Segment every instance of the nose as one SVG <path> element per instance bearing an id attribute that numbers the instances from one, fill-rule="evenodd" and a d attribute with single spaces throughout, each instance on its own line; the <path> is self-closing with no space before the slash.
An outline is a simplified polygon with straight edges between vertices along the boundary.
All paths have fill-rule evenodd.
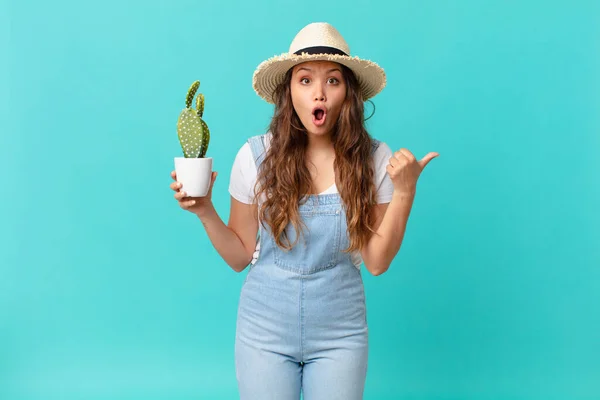
<path id="1" fill-rule="evenodd" d="M 322 102 L 326 100 L 325 93 L 325 92 L 322 86 L 320 85 L 314 85 L 316 86 L 314 96 L 314 100 Z"/>

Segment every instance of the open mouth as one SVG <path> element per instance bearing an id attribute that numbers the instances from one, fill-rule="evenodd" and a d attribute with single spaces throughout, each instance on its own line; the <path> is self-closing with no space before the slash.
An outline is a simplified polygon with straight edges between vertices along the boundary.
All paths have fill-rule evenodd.
<path id="1" fill-rule="evenodd" d="M 326 109 L 323 107 L 319 107 L 319 106 L 314 108 L 312 112 L 313 118 L 313 123 L 317 126 L 321 126 L 325 123 L 326 117 Z"/>

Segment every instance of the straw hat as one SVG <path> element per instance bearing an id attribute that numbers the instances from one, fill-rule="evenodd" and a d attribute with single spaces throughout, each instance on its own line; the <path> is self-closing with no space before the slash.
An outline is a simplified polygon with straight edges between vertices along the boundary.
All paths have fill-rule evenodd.
<path id="1" fill-rule="evenodd" d="M 270 103 L 274 103 L 272 95 L 278 84 L 283 81 L 287 71 L 294 66 L 303 62 L 321 60 L 332 61 L 345 65 L 353 71 L 357 78 L 365 101 L 373 97 L 381 91 L 386 85 L 386 76 L 384 70 L 374 62 L 350 55 L 350 48 L 339 32 L 331 25 L 327 23 L 311 23 L 300 30 L 293 40 L 289 48 L 289 52 L 273 57 L 262 62 L 255 71 L 253 77 L 253 87 L 258 95 Z"/>

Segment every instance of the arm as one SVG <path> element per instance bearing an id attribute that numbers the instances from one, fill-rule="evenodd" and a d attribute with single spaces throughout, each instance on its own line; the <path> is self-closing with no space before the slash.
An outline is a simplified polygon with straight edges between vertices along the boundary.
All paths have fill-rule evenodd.
<path id="1" fill-rule="evenodd" d="M 417 160 L 409 150 L 402 148 L 389 158 L 389 163 L 385 168 L 393 184 L 393 193 L 390 203 L 377 205 L 375 209 L 376 214 L 375 233 L 361 251 L 366 268 L 374 275 L 379 275 L 387 271 L 392 261 L 398 252 L 404 237 L 407 223 L 414 199 L 416 191 L 417 180 L 425 167 L 432 159 L 440 155 L 436 152 L 430 152 L 422 160 Z"/>
<path id="2" fill-rule="evenodd" d="M 392 261 L 400 249 L 404 236 L 408 219 L 412 206 L 415 194 L 414 193 L 394 193 L 390 203 L 378 204 L 375 208 L 376 219 L 375 228 L 376 233 L 372 235 L 370 239 L 361 251 L 361 253 L 365 266 L 370 273 L 377 276 L 387 271 Z"/>
<path id="3" fill-rule="evenodd" d="M 239 272 L 243 271 L 251 261 L 255 250 L 258 230 L 258 208 L 256 204 L 252 204 L 252 190 L 256 175 L 256 168 L 249 143 L 245 143 L 237 153 L 231 172 L 228 190 L 236 196 L 231 196 L 229 223 L 226 225 L 217 214 L 211 202 L 206 208 L 197 214 L 203 225 L 214 247 L 222 258 L 234 271 Z"/>
<path id="4" fill-rule="evenodd" d="M 231 197 L 231 203 L 229 223 L 225 225 L 213 206 L 208 207 L 206 211 L 197 215 L 203 224 L 212 244 L 222 258 L 235 272 L 242 272 L 251 261 L 255 248 L 258 229 L 257 206 L 243 203 Z"/>

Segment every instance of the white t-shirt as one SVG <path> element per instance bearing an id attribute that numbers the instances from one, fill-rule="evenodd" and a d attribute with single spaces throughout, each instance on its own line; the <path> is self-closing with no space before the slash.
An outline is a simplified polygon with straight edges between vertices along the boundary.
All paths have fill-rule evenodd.
<path id="1" fill-rule="evenodd" d="M 257 170 L 250 146 L 247 141 L 240 149 L 237 154 L 233 165 L 230 177 L 229 192 L 236 200 L 246 204 L 251 204 L 254 196 L 253 188 L 257 178 Z M 377 203 L 381 204 L 390 202 L 393 194 L 393 184 L 385 168 L 393 154 L 387 143 L 381 142 L 373 155 L 373 160 L 375 167 L 374 183 L 377 188 Z M 362 258 L 359 251 L 355 251 L 350 255 L 355 266 L 359 269 L 362 262 Z M 257 239 L 256 251 L 253 256 L 252 265 L 256 262 L 258 258 L 260 250 L 260 240 Z M 338 193 L 336 185 L 334 184 L 330 187 L 319 194 L 325 194 Z M 268 148 L 270 142 L 271 134 L 265 135 L 265 146 Z"/>

